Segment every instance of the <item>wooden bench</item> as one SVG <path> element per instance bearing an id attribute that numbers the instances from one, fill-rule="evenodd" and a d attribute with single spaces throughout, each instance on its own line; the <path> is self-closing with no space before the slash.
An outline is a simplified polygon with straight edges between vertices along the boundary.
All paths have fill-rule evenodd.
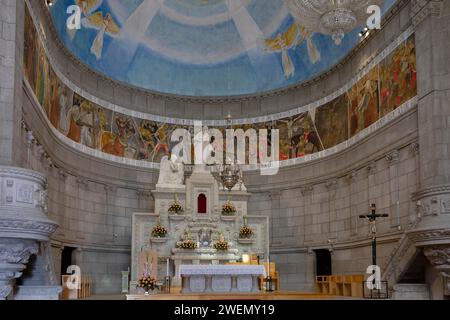
<path id="1" fill-rule="evenodd" d="M 362 288 L 362 284 L 364 281 L 364 275 L 331 275 L 327 276 L 316 276 L 316 291 L 325 294 L 340 296 L 359 297 L 363 296 Z"/>

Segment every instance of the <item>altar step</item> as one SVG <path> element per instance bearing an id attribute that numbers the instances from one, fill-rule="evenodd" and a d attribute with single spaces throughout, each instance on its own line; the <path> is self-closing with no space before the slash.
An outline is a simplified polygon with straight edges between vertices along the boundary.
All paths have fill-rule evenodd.
<path id="1" fill-rule="evenodd" d="M 146 296 L 144 295 L 126 295 L 127 300 L 357 300 L 360 298 L 336 296 L 315 293 L 293 292 L 284 292 L 280 291 L 269 293 L 265 292 L 259 293 L 229 293 L 225 294 L 221 293 L 199 294 L 180 294 L 176 293 L 164 294 L 155 294 Z"/>

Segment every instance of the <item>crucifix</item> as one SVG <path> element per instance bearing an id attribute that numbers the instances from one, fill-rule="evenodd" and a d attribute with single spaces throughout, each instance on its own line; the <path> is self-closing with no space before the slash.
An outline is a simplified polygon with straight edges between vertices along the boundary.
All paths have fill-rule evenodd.
<path id="1" fill-rule="evenodd" d="M 371 204 L 371 213 L 366 215 L 360 215 L 359 218 L 367 218 L 369 221 L 371 230 L 372 240 L 372 265 L 376 266 L 376 219 L 382 217 L 388 217 L 388 214 L 377 214 L 376 211 L 376 206 L 375 204 Z"/>

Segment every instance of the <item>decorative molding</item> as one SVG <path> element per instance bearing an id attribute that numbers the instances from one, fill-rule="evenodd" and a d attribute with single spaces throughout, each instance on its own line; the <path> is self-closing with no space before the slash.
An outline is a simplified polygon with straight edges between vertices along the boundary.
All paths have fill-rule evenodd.
<path id="1" fill-rule="evenodd" d="M 420 146 L 418 142 L 415 142 L 410 145 L 410 150 L 414 155 L 418 155 L 420 150 Z"/>
<path id="2" fill-rule="evenodd" d="M 269 192 L 269 197 L 273 200 L 279 200 L 281 197 L 282 191 L 280 190 L 273 190 Z"/>
<path id="3" fill-rule="evenodd" d="M 64 180 L 66 180 L 68 176 L 67 172 L 62 169 L 59 169 L 58 171 L 58 175 L 59 179 L 66 181 Z"/>
<path id="4" fill-rule="evenodd" d="M 450 244 L 449 244 L 445 246 L 433 246 L 425 247 L 423 251 L 425 255 L 432 265 L 436 267 L 446 267 L 450 268 Z"/>
<path id="5" fill-rule="evenodd" d="M 391 166 L 399 162 L 399 151 L 397 150 L 395 150 L 386 155 L 386 157 L 385 157 L 389 164 Z"/>
<path id="6" fill-rule="evenodd" d="M 310 186 L 307 186 L 301 187 L 301 194 L 304 196 L 311 195 L 313 191 L 314 188 L 311 184 Z"/>
<path id="7" fill-rule="evenodd" d="M 150 192 L 152 191 L 148 190 L 138 189 L 140 190 L 136 190 L 136 195 L 139 197 L 146 197 L 144 198 L 150 197 L 152 193 Z"/>
<path id="8" fill-rule="evenodd" d="M 332 180 L 328 180 L 325 184 L 326 189 L 327 187 L 327 190 L 332 190 L 336 189 L 337 185 L 337 179 L 330 179 Z"/>
<path id="9" fill-rule="evenodd" d="M 412 194 L 412 200 L 418 200 L 427 197 L 435 196 L 439 195 L 448 194 L 450 195 L 450 185 L 439 185 L 441 186 L 436 186 L 425 188 L 417 192 Z"/>
<path id="10" fill-rule="evenodd" d="M 4 300 L 9 296 L 12 291 L 13 288 L 11 284 L 10 286 L 9 284 L 7 285 L 0 285 L 0 300 Z"/>
<path id="11" fill-rule="evenodd" d="M 356 170 L 352 170 L 347 176 L 348 181 L 351 183 L 352 183 L 356 180 L 358 173 L 358 171 Z"/>
<path id="12" fill-rule="evenodd" d="M 57 224 L 49 220 L 45 221 L 38 221 L 9 218 L 8 219 L 0 218 L 0 232 L 16 233 L 29 234 L 37 234 L 45 236 L 49 236 L 51 234 L 55 232 L 58 226 Z"/>
<path id="13" fill-rule="evenodd" d="M 117 192 L 118 187 L 113 185 L 109 185 L 105 184 L 104 187 L 105 192 L 108 194 L 116 194 Z"/>
<path id="14" fill-rule="evenodd" d="M 413 230 L 407 232 L 409 238 L 417 245 L 426 245 L 430 243 L 434 245 L 445 243 L 450 243 L 450 229 L 430 229 L 428 230 Z"/>
<path id="15" fill-rule="evenodd" d="M 366 168 L 369 175 L 373 175 L 376 171 L 376 168 L 377 166 L 375 161 L 374 161 L 370 163 L 369 163 Z"/>
<path id="16" fill-rule="evenodd" d="M 77 177 L 76 179 L 76 183 L 77 183 L 79 188 L 84 188 L 82 189 L 88 190 L 89 181 L 85 178 L 81 177 Z"/>
<path id="17" fill-rule="evenodd" d="M 413 26 L 416 27 L 429 16 L 432 15 L 437 16 L 441 13 L 444 1 L 442 0 L 413 0 L 411 8 L 411 15 Z"/>

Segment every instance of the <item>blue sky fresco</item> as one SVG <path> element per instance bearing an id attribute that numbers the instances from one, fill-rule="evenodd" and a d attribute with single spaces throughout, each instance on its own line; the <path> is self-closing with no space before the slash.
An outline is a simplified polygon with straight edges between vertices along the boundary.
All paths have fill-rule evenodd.
<path id="1" fill-rule="evenodd" d="M 99 0 L 89 2 L 96 4 L 82 18 L 81 30 L 71 31 L 66 28 L 66 21 L 69 16 L 66 12 L 67 6 L 75 4 L 76 0 L 58 0 L 51 10 L 54 24 L 60 37 L 66 46 L 76 57 L 95 70 L 113 79 L 146 89 L 166 93 L 193 96 L 229 96 L 258 93 L 281 88 L 310 79 L 325 71 L 341 60 L 360 41 L 358 35 L 361 27 L 346 35 L 341 45 L 336 45 L 330 36 L 314 33 L 310 41 L 320 54 L 320 60 L 312 62 L 306 41 L 287 50 L 285 54 L 268 50 L 264 40 L 275 38 L 279 33 L 284 34 L 294 22 L 282 0 L 237 0 L 232 4 L 225 0 L 166 0 L 162 1 L 148 0 Z M 118 33 L 111 32 L 108 23 L 92 19 L 99 11 L 104 19 L 110 13 L 112 23 L 119 29 Z M 296 70 L 290 74 L 285 65 L 288 58 Z M 396 0 L 387 0 L 383 9 L 387 10 Z"/>

